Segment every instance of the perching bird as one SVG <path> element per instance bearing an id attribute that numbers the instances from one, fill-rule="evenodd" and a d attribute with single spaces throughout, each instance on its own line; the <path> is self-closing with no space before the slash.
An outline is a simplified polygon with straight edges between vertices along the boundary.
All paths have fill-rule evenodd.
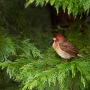
<path id="1" fill-rule="evenodd" d="M 66 40 L 65 37 L 60 34 L 56 34 L 54 38 L 53 37 L 54 42 L 53 42 L 52 46 L 59 56 L 60 56 L 65 59 L 66 59 L 67 62 L 70 58 L 78 56 L 82 56 L 75 46 L 71 43 Z"/>

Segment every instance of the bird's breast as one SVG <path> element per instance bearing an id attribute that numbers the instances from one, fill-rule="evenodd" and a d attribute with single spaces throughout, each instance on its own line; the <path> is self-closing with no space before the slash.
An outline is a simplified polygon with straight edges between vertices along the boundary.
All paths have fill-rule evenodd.
<path id="1" fill-rule="evenodd" d="M 71 57 L 75 57 L 71 55 L 64 51 L 60 48 L 59 44 L 54 42 L 52 46 L 54 48 L 58 55 L 65 59 L 70 59 Z"/>

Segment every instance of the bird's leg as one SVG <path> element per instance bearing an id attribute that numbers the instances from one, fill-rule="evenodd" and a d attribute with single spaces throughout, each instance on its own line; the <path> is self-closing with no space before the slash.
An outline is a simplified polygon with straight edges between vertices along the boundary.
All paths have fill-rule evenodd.
<path id="1" fill-rule="evenodd" d="M 66 59 L 66 62 L 71 62 L 71 60 Z"/>
<path id="2" fill-rule="evenodd" d="M 68 59 L 66 59 L 66 62 L 68 62 Z"/>

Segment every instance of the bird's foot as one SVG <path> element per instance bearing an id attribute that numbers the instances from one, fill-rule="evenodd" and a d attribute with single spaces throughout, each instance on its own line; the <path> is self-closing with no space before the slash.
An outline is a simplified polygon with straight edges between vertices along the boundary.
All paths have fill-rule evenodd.
<path id="1" fill-rule="evenodd" d="M 72 61 L 67 59 L 66 62 L 70 62 Z"/>
<path id="2" fill-rule="evenodd" d="M 65 61 L 68 62 L 68 60 Z"/>

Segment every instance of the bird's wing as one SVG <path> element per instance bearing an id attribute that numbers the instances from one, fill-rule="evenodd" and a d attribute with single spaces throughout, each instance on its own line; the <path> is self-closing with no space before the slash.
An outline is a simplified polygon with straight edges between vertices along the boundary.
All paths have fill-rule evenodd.
<path id="1" fill-rule="evenodd" d="M 70 42 L 66 41 L 66 42 L 59 44 L 61 49 L 71 55 L 76 56 L 77 56 L 78 53 L 79 55 L 79 51 L 77 50 L 75 46 L 73 46 Z"/>

